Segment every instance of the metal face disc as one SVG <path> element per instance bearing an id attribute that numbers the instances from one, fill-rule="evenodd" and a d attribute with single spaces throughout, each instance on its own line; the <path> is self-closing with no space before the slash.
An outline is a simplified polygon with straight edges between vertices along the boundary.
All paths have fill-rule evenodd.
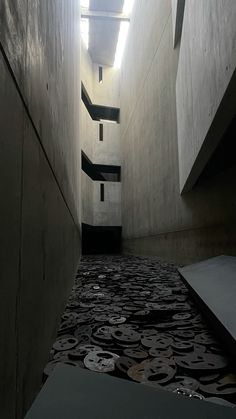
<path id="1" fill-rule="evenodd" d="M 115 364 L 117 369 L 119 370 L 119 372 L 126 375 L 128 370 L 133 366 L 136 365 L 136 362 L 132 359 L 131 358 L 122 356 L 123 357 L 121 357 L 117 359 Z"/>
<path id="2" fill-rule="evenodd" d="M 73 319 L 78 320 L 79 318 L 79 314 L 78 314 L 75 312 L 66 312 L 62 315 L 61 320 L 62 318 L 62 322 L 69 320 L 75 320 Z"/>
<path id="3" fill-rule="evenodd" d="M 126 317 L 114 316 L 109 319 L 109 323 L 112 325 L 115 325 L 122 324 L 126 322 Z"/>
<path id="4" fill-rule="evenodd" d="M 115 363 L 119 356 L 113 353 L 106 351 L 92 351 L 94 352 L 90 352 L 85 358 L 84 361 L 84 365 L 89 369 L 96 372 L 111 372 L 115 370 Z"/>
<path id="5" fill-rule="evenodd" d="M 141 337 L 142 339 L 148 337 L 155 337 L 159 334 L 158 333 L 155 329 L 146 329 L 142 331 Z"/>
<path id="6" fill-rule="evenodd" d="M 199 382 L 202 384 L 209 384 L 215 382 L 216 382 L 220 379 L 220 375 L 219 373 L 215 373 L 217 374 L 206 375 L 199 377 Z"/>
<path id="7" fill-rule="evenodd" d="M 57 365 L 58 365 L 60 361 L 56 360 L 48 362 L 44 369 L 44 375 L 45 377 L 49 377 L 52 373 Z"/>
<path id="8" fill-rule="evenodd" d="M 174 315 L 173 316 L 173 320 L 187 320 L 191 318 L 191 314 L 189 313 L 178 313 Z"/>
<path id="9" fill-rule="evenodd" d="M 130 344 L 136 343 L 140 341 L 141 337 L 139 333 L 133 330 L 125 328 L 116 328 L 118 329 L 114 329 L 112 333 L 111 333 L 113 338 L 121 343 Z"/>
<path id="10" fill-rule="evenodd" d="M 216 355 L 207 353 L 203 353 L 199 354 L 193 354 L 182 357 L 175 357 L 175 360 L 178 366 L 182 368 L 187 370 L 198 371 L 204 370 L 209 371 L 219 370 L 225 368 L 228 364 L 228 360 L 220 355 Z"/>
<path id="11" fill-rule="evenodd" d="M 158 384 L 165 384 L 169 382 L 173 378 L 175 374 L 175 370 L 168 365 L 158 365 L 154 363 L 150 362 L 148 364 L 144 361 L 143 363 L 135 365 L 128 370 L 128 375 L 131 379 L 135 381 L 144 383 L 147 382 L 155 382 Z"/>
<path id="12" fill-rule="evenodd" d="M 112 337 L 111 332 L 112 334 L 113 328 L 110 326 L 103 326 L 99 328 L 98 329 L 94 334 L 93 332 L 93 337 L 94 339 L 103 341 L 108 342 L 112 342 Z"/>
<path id="13" fill-rule="evenodd" d="M 201 383 L 200 388 L 201 391 L 205 394 L 213 396 L 220 396 L 222 397 L 227 396 L 231 396 L 236 394 L 236 375 L 232 374 L 228 374 L 220 378 L 215 382 L 210 383 L 206 384 Z"/>
<path id="14" fill-rule="evenodd" d="M 78 346 L 72 350 L 68 352 L 68 357 L 71 359 L 82 359 L 89 353 L 95 351 L 102 351 L 102 348 L 98 346 L 92 345 L 81 345 L 83 346 Z"/>
<path id="15" fill-rule="evenodd" d="M 165 350 L 161 350 L 158 348 L 154 347 L 149 350 L 149 355 L 155 358 L 157 357 L 170 358 L 173 356 L 173 351 L 171 347 Z"/>
<path id="16" fill-rule="evenodd" d="M 57 361 L 64 362 L 62 361 L 67 361 L 69 360 L 68 355 L 69 355 L 69 351 L 64 351 L 60 352 L 57 352 L 54 356 L 54 360 Z"/>
<path id="17" fill-rule="evenodd" d="M 165 385 L 165 389 L 172 392 L 181 387 L 187 388 L 188 390 L 197 391 L 199 387 L 199 382 L 195 379 L 190 377 L 182 376 L 176 376 L 175 378 L 175 382 L 167 385 L 166 387 Z"/>
<path id="18" fill-rule="evenodd" d="M 156 336 L 152 336 L 146 337 L 141 340 L 143 346 L 147 347 L 148 348 L 154 347 L 157 349 L 163 350 L 168 348 L 173 343 L 173 339 L 172 338 L 165 335 L 156 334 Z"/>
<path id="19" fill-rule="evenodd" d="M 60 338 L 54 343 L 53 348 L 58 351 L 67 351 L 73 348 L 78 345 L 78 341 L 75 337 L 71 336 L 72 337 L 64 338 Z"/>
<path id="20" fill-rule="evenodd" d="M 194 337 L 194 332 L 193 332 L 189 330 L 175 330 L 177 331 L 172 331 L 171 334 L 176 337 L 180 339 L 184 339 L 188 340 L 189 339 L 193 339 Z"/>
<path id="21" fill-rule="evenodd" d="M 192 342 L 186 341 L 185 341 L 174 342 L 172 345 L 173 350 L 179 352 L 191 352 L 194 348 L 194 344 Z"/>
<path id="22" fill-rule="evenodd" d="M 60 329 L 58 331 L 59 334 L 64 333 L 71 329 L 75 328 L 77 325 L 77 320 L 74 318 L 70 319 L 69 319 L 61 323 Z"/>
<path id="23" fill-rule="evenodd" d="M 195 336 L 194 341 L 195 342 L 199 344 L 208 345 L 216 344 L 217 343 L 213 336 L 208 332 L 203 332 Z"/>
<path id="24" fill-rule="evenodd" d="M 124 354 L 128 357 L 133 358 L 131 359 L 136 359 L 140 360 L 145 359 L 148 357 L 148 353 L 147 352 L 142 350 L 138 348 L 136 349 L 128 348 L 124 350 Z"/>

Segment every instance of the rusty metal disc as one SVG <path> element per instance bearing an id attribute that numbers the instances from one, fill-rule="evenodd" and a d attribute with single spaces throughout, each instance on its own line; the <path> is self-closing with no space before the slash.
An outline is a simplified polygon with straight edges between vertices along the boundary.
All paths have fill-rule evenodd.
<path id="1" fill-rule="evenodd" d="M 62 322 L 69 320 L 75 320 L 73 319 L 78 320 L 79 318 L 79 314 L 75 312 L 69 312 L 71 311 L 67 312 L 66 312 L 61 316 Z"/>
<path id="2" fill-rule="evenodd" d="M 194 332 L 193 332 L 190 330 L 177 330 L 170 332 L 172 335 L 180 339 L 192 339 L 190 340 L 194 339 Z"/>
<path id="3" fill-rule="evenodd" d="M 215 339 L 209 332 L 206 331 L 196 335 L 194 339 L 194 342 L 199 343 L 197 344 L 210 345 L 217 344 L 217 341 Z"/>
<path id="4" fill-rule="evenodd" d="M 74 359 L 81 359 L 85 357 L 88 353 L 95 351 L 102 351 L 102 348 L 98 346 L 89 344 L 87 345 L 78 346 L 70 351 L 68 351 L 68 357 L 73 360 Z"/>
<path id="5" fill-rule="evenodd" d="M 191 352 L 194 348 L 194 344 L 192 342 L 188 341 L 175 341 L 172 345 L 172 349 L 176 352 L 180 353 L 185 352 Z"/>
<path id="6" fill-rule="evenodd" d="M 168 336 L 163 334 L 164 335 L 158 334 L 156 332 L 156 336 L 149 336 L 142 338 L 141 343 L 142 341 L 142 345 L 148 348 L 154 347 L 157 349 L 167 349 L 173 343 L 173 339 L 172 338 Z"/>
<path id="7" fill-rule="evenodd" d="M 136 359 L 140 360 L 145 359 L 148 357 L 148 352 L 145 351 L 139 348 L 128 348 L 124 350 L 124 354 L 128 357 L 133 358 L 131 359 Z"/>
<path id="8" fill-rule="evenodd" d="M 199 382 L 195 379 L 191 377 L 181 376 L 175 376 L 175 382 L 171 383 L 166 386 L 165 385 L 165 389 L 172 392 L 178 388 L 183 387 L 193 391 L 197 391 L 199 388 Z"/>
<path id="9" fill-rule="evenodd" d="M 183 313 L 176 313 L 173 317 L 172 316 L 173 320 L 179 321 L 177 320 L 187 320 L 191 318 L 192 317 L 190 313 L 185 312 Z"/>
<path id="10" fill-rule="evenodd" d="M 158 365 L 158 364 L 151 361 L 149 363 L 145 362 L 132 366 L 128 371 L 128 375 L 132 380 L 143 383 L 148 382 L 155 382 L 158 384 L 166 384 L 172 380 L 175 374 L 175 370 L 167 364 Z"/>
<path id="11" fill-rule="evenodd" d="M 194 371 L 211 371 L 224 369 L 228 365 L 228 361 L 226 358 L 219 355 L 212 354 L 206 353 L 201 353 L 196 354 L 192 354 L 182 357 L 175 357 L 175 360 L 178 366 L 184 369 Z"/>
<path id="12" fill-rule="evenodd" d="M 125 323 L 127 319 L 125 318 L 127 317 L 121 316 L 112 316 L 111 318 L 110 316 L 109 323 L 112 325 L 117 325 Z"/>
<path id="13" fill-rule="evenodd" d="M 220 397 L 228 396 L 232 396 L 236 394 L 236 375 L 234 374 L 227 374 L 220 378 L 216 381 L 211 383 L 205 384 L 201 383 L 200 386 L 200 390 L 205 394 L 213 396 L 222 396 Z"/>
<path id="14" fill-rule="evenodd" d="M 136 362 L 132 359 L 128 357 L 124 356 L 122 356 L 118 358 L 115 363 L 116 367 L 119 371 L 121 373 L 126 375 L 128 370 L 133 366 L 136 365 Z"/>
<path id="15" fill-rule="evenodd" d="M 56 361 L 62 362 L 65 361 L 69 360 L 69 351 L 61 351 L 63 352 L 59 352 L 55 353 L 53 360 Z"/>
<path id="16" fill-rule="evenodd" d="M 113 338 L 117 341 L 122 343 L 129 344 L 137 343 L 140 341 L 141 337 L 139 333 L 133 330 L 127 328 L 123 328 L 119 327 L 121 328 L 114 329 L 111 334 Z"/>
<path id="17" fill-rule="evenodd" d="M 149 354 L 150 356 L 156 358 L 156 357 L 171 358 L 173 355 L 173 351 L 171 347 L 168 347 L 170 348 L 163 350 L 158 349 L 160 348 L 153 347 L 151 349 L 150 347 Z"/>
<path id="18" fill-rule="evenodd" d="M 78 345 L 78 341 L 75 337 L 71 336 L 72 337 L 63 338 L 63 337 L 56 340 L 57 341 L 53 344 L 53 348 L 57 351 L 67 351 L 73 348 Z"/>
<path id="19" fill-rule="evenodd" d="M 112 334 L 113 328 L 110 326 L 103 326 L 99 328 L 98 328 L 96 332 L 93 333 L 93 337 L 94 339 L 103 341 L 108 342 L 112 342 Z"/>
<path id="20" fill-rule="evenodd" d="M 89 369 L 96 372 L 111 372 L 115 370 L 115 363 L 119 356 L 113 353 L 106 351 L 92 351 L 94 352 L 90 352 L 85 358 L 84 361 L 84 365 Z"/>

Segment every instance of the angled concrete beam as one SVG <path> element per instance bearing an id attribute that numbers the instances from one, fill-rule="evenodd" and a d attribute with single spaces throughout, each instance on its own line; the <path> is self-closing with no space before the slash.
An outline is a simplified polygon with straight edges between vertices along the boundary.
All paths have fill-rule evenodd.
<path id="1" fill-rule="evenodd" d="M 128 15 L 121 13 L 112 12 L 100 11 L 93 11 L 85 9 L 82 8 L 81 13 L 81 17 L 84 18 L 96 20 L 105 20 L 122 21 L 130 21 L 130 17 Z"/>

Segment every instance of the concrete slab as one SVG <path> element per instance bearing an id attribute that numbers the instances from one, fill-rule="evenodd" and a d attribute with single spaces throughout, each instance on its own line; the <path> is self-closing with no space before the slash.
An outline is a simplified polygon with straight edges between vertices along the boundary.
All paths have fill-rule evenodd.
<path id="1" fill-rule="evenodd" d="M 221 256 L 213 258 L 179 269 L 180 273 L 190 289 L 191 292 L 201 305 L 204 311 L 207 315 L 212 324 L 227 342 L 234 356 L 235 356 L 236 340 L 236 308 L 235 304 L 236 298 L 236 257 L 230 256 Z"/>
<path id="2" fill-rule="evenodd" d="M 234 410 L 202 401 L 193 400 L 164 391 L 156 391 L 146 386 L 132 383 L 103 374 L 102 375 L 77 368 L 64 365 L 61 365 L 55 369 L 54 373 L 47 382 L 27 415 L 25 419 L 66 419 L 64 418 L 76 419 L 80 418 L 87 419 L 139 419 L 183 419 L 187 418 L 196 419 L 202 418 L 209 419 L 226 419 L 235 418 L 235 414 Z"/>

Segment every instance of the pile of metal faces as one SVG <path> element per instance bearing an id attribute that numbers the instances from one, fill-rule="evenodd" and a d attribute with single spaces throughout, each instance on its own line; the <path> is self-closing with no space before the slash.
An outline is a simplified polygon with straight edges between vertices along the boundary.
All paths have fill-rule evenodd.
<path id="1" fill-rule="evenodd" d="M 50 375 L 58 363 L 64 363 L 100 373 L 105 373 L 159 389 L 163 389 L 196 399 L 205 399 L 234 407 L 236 403 L 236 378 L 234 361 L 229 358 L 226 350 L 213 334 L 189 297 L 187 289 L 181 280 L 176 267 L 172 264 L 162 263 L 155 259 L 130 256 L 89 256 L 83 258 L 65 311 L 62 317 L 57 339 L 52 348 L 49 361 L 44 370 L 45 379 Z"/>

